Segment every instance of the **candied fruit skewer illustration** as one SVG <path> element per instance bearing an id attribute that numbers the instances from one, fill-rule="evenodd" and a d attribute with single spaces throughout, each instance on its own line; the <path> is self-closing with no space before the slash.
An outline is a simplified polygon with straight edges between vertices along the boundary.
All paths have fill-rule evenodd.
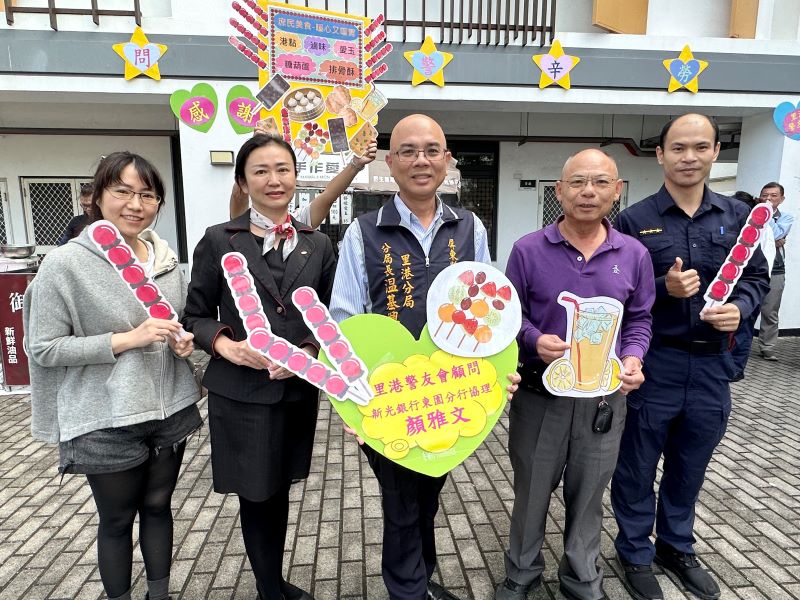
<path id="1" fill-rule="evenodd" d="M 258 66 L 261 69 L 267 69 L 267 63 L 262 59 L 235 36 L 229 36 L 228 39 L 229 44 L 235 48 L 244 56 L 254 64 Z"/>
<path id="2" fill-rule="evenodd" d="M 300 312 L 305 322 L 326 353 L 333 363 L 338 372 L 345 378 L 352 388 L 369 401 L 374 396 L 370 385 L 367 380 L 368 370 L 362 359 L 357 355 L 349 341 L 344 335 L 336 322 L 331 316 L 327 308 L 320 300 L 314 288 L 303 286 L 293 292 L 292 297 L 293 302 Z"/>
<path id="3" fill-rule="evenodd" d="M 454 304 L 450 303 L 445 303 L 440 306 L 438 310 L 438 315 L 441 321 L 434 334 L 434 336 L 438 334 L 445 322 L 446 323 L 452 323 L 452 316 L 456 309 Z"/>
<path id="4" fill-rule="evenodd" d="M 460 348 L 466 337 L 474 335 L 478 327 L 478 320 L 474 318 L 468 318 L 462 323 L 462 327 L 464 330 L 464 334 L 458 344 L 457 348 Z"/>
<path id="5" fill-rule="evenodd" d="M 122 279 L 149 317 L 167 320 L 178 321 L 177 313 L 170 303 L 165 297 L 153 279 L 147 276 L 145 271 L 132 249 L 124 241 L 121 234 L 114 224 L 106 220 L 99 220 L 88 227 L 89 237 Z M 183 339 L 186 334 L 182 327 L 179 332 L 172 334 L 174 339 L 179 340 Z"/>
<path id="6" fill-rule="evenodd" d="M 371 37 L 373 33 L 376 29 L 382 25 L 385 20 L 383 13 L 379 13 L 372 21 L 364 30 L 364 37 Z"/>
<path id="7" fill-rule="evenodd" d="M 274 335 L 255 289 L 254 282 L 248 271 L 246 258 L 238 252 L 224 254 L 221 260 L 224 275 L 247 333 L 247 342 L 252 349 L 297 375 L 301 375 L 314 386 L 340 401 L 349 399 L 359 404 L 365 405 L 369 402 L 350 386 L 340 374 L 287 340 Z"/>
<path id="8" fill-rule="evenodd" d="M 476 330 L 474 334 L 475 340 L 476 338 L 476 343 L 472 351 L 475 352 L 480 344 L 487 343 L 491 340 L 493 335 L 491 327 L 487 325 L 480 325 Z"/>

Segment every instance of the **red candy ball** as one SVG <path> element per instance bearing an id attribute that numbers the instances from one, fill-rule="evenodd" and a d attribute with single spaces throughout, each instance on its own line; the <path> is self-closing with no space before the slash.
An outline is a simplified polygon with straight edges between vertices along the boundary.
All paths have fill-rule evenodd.
<path id="1" fill-rule="evenodd" d="M 122 246 L 117 246 L 110 249 L 107 255 L 109 260 L 115 265 L 122 265 L 128 263 L 131 259 L 131 253 L 126 247 Z"/>
<path id="2" fill-rule="evenodd" d="M 313 324 L 321 323 L 326 317 L 325 312 L 322 308 L 318 306 L 314 306 L 306 311 L 306 316 L 309 321 Z"/>
<path id="3" fill-rule="evenodd" d="M 292 354 L 287 363 L 290 369 L 294 371 L 302 371 L 308 364 L 309 360 L 309 356 L 304 352 L 300 351 Z"/>
<path id="4" fill-rule="evenodd" d="M 334 359 L 340 360 L 347 356 L 349 352 L 349 348 L 348 344 L 342 341 L 338 341 L 331 344 L 328 352 Z"/>
<path id="5" fill-rule="evenodd" d="M 737 244 L 731 251 L 731 260 L 739 264 L 743 264 L 749 258 L 750 254 L 750 250 L 745 246 L 741 244 Z"/>
<path id="6" fill-rule="evenodd" d="M 768 208 L 764 206 L 759 206 L 754 209 L 751 214 L 751 223 L 757 226 L 763 226 L 769 221 L 770 217 L 770 212 Z"/>
<path id="7" fill-rule="evenodd" d="M 735 280 L 738 276 L 740 271 L 739 267 L 732 263 L 726 263 L 721 270 L 721 278 L 729 282 Z"/>
<path id="8" fill-rule="evenodd" d="M 293 297 L 296 304 L 302 308 L 304 308 L 312 303 L 316 300 L 312 291 L 308 289 L 299 289 L 294 292 Z"/>
<path id="9" fill-rule="evenodd" d="M 172 313 L 171 309 L 166 303 L 158 302 L 149 308 L 149 312 L 151 317 L 161 319 L 167 319 L 171 317 Z"/>
<path id="10" fill-rule="evenodd" d="M 151 284 L 146 284 L 136 289 L 135 294 L 136 296 L 141 302 L 148 303 L 152 302 L 158 299 L 160 295 L 157 288 Z"/>
<path id="11" fill-rule="evenodd" d="M 98 243 L 104 246 L 110 245 L 118 239 L 116 232 L 112 227 L 105 225 L 100 225 L 95 228 L 92 233 L 93 239 Z"/>
<path id="12" fill-rule="evenodd" d="M 250 334 L 249 339 L 251 345 L 255 348 L 259 350 L 263 350 L 267 348 L 272 340 L 272 337 L 269 332 L 265 329 L 257 329 Z"/>
<path id="13" fill-rule="evenodd" d="M 349 359 L 342 364 L 341 370 L 344 375 L 350 378 L 354 378 L 360 376 L 362 372 L 361 366 L 357 360 L 353 359 Z"/>
<path id="14" fill-rule="evenodd" d="M 143 269 L 138 265 L 132 265 L 123 269 L 122 274 L 124 281 L 129 284 L 137 284 L 145 279 L 145 273 Z"/>
<path id="15" fill-rule="evenodd" d="M 246 277 L 241 275 L 234 277 L 231 281 L 231 286 L 235 291 L 240 293 L 248 290 L 251 286 L 251 281 Z"/>
<path id="16" fill-rule="evenodd" d="M 254 310 L 258 307 L 258 300 L 254 295 L 250 294 L 246 294 L 238 298 L 238 305 L 243 312 L 248 312 Z"/>
<path id="17" fill-rule="evenodd" d="M 328 393 L 332 395 L 337 396 L 343 392 L 346 389 L 347 385 L 343 379 L 337 375 L 332 375 L 325 384 L 325 388 Z"/>
<path id="18" fill-rule="evenodd" d="M 725 297 L 728 292 L 728 285 L 721 281 L 717 281 L 711 286 L 710 297 L 716 300 L 721 300 Z"/>
<path id="19" fill-rule="evenodd" d="M 280 361 L 286 357 L 289 352 L 289 348 L 287 344 L 281 341 L 276 341 L 270 348 L 268 352 L 270 357 L 275 360 Z"/>
<path id="20" fill-rule="evenodd" d="M 749 225 L 744 227 L 741 233 L 741 241 L 747 244 L 752 245 L 756 243 L 760 237 L 760 233 L 756 227 Z"/>
<path id="21" fill-rule="evenodd" d="M 226 257 L 223 262 L 223 267 L 227 273 L 237 273 L 243 270 L 243 262 L 240 257 L 231 255 Z"/>
<path id="22" fill-rule="evenodd" d="M 265 319 L 259 314 L 251 314 L 246 317 L 245 321 L 245 325 L 247 329 L 251 331 L 260 328 L 265 328 L 266 324 Z"/>
<path id="23" fill-rule="evenodd" d="M 305 375 L 308 380 L 313 383 L 318 383 L 324 380 L 324 379 L 327 374 L 327 370 L 322 364 L 316 363 L 311 365 Z"/>
<path id="24" fill-rule="evenodd" d="M 337 337 L 337 330 L 335 325 L 331 323 L 325 323 L 320 325 L 317 331 L 317 333 L 320 339 L 325 342 L 329 342 L 333 340 Z"/>

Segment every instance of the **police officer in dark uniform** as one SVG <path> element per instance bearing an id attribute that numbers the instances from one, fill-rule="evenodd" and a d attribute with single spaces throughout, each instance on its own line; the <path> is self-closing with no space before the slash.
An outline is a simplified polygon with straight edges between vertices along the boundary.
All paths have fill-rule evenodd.
<path id="1" fill-rule="evenodd" d="M 693 549 L 694 507 L 715 447 L 724 435 L 731 406 L 729 383 L 736 370 L 729 351 L 733 331 L 757 308 L 768 289 L 767 263 L 758 247 L 727 302 L 704 310 L 703 294 L 727 256 L 748 216 L 746 205 L 711 191 L 704 183 L 720 150 L 718 125 L 709 117 L 690 113 L 665 124 L 656 155 L 664 170 L 665 182 L 660 191 L 620 213 L 615 228 L 640 240 L 648 248 L 653 262 L 657 295 L 653 310 L 653 338 L 644 362 L 645 384 L 628 395 L 628 412 L 616 470 L 612 480 L 611 497 L 619 532 L 614 544 L 624 572 L 623 583 L 636 600 L 656 600 L 664 597 L 651 568 L 652 561 L 675 574 L 689 591 L 706 600 L 720 598 L 720 587 L 698 561 Z M 654 488 L 657 465 L 663 454 L 664 462 L 657 503 Z M 649 541 L 655 521 L 656 545 Z"/>

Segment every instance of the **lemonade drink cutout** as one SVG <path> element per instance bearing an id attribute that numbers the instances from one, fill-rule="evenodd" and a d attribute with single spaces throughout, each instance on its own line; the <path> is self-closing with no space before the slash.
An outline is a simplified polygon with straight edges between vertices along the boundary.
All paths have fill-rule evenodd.
<path id="1" fill-rule="evenodd" d="M 555 395 L 574 397 L 595 397 L 612 393 L 623 384 L 619 376 L 622 370 L 622 364 L 615 352 L 616 345 L 620 330 L 623 306 L 618 300 L 608 297 L 582 298 L 565 291 L 559 294 L 558 303 L 565 307 L 567 320 L 566 341 L 570 346 L 562 358 L 557 359 L 548 366 L 543 375 L 543 382 L 547 390 Z"/>

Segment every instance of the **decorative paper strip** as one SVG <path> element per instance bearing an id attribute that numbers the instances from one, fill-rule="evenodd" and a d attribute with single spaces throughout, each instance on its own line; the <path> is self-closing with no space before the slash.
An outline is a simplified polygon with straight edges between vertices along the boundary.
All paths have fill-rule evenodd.
<path id="1" fill-rule="evenodd" d="M 363 398 L 359 390 L 348 384 L 340 374 L 287 340 L 273 334 L 259 297 L 255 290 L 255 284 L 249 272 L 246 258 L 240 253 L 232 252 L 224 255 L 221 260 L 222 269 L 248 336 L 247 341 L 250 347 L 338 400 L 350 399 L 358 404 L 365 404 L 369 402 L 369 398 Z"/>
<path id="2" fill-rule="evenodd" d="M 229 36 L 228 42 L 250 61 L 261 69 L 265 69 L 268 64 L 260 58 L 242 42 L 233 36 Z"/>
<path id="3" fill-rule="evenodd" d="M 716 276 L 707 289 L 704 295 L 706 302 L 703 308 L 707 308 L 725 303 L 729 297 L 754 253 L 754 249 L 758 244 L 763 232 L 763 228 L 768 225 L 773 215 L 773 207 L 768 201 L 757 205 L 752 209 L 748 217 L 747 223 L 740 232 L 736 243 L 731 250 L 719 270 Z"/>
<path id="4" fill-rule="evenodd" d="M 135 253 L 124 241 L 121 234 L 114 224 L 106 220 L 101 220 L 91 224 L 88 228 L 89 237 L 110 264 L 115 267 L 116 272 L 128 287 L 135 298 L 150 317 L 160 319 L 178 321 L 178 316 L 170 302 L 166 299 L 153 279 L 146 275 L 144 268 L 137 259 Z M 180 340 L 183 336 L 183 330 L 174 337 Z"/>
<path id="5" fill-rule="evenodd" d="M 613 393 L 623 385 L 620 376 L 622 365 L 616 354 L 616 345 L 619 335 L 624 307 L 618 300 L 604 296 L 585 298 L 564 291 L 559 294 L 558 302 L 566 309 L 567 324 L 565 342 L 571 345 L 562 357 L 550 363 L 542 375 L 543 382 L 548 391 L 557 396 L 580 397 L 596 397 Z"/>

